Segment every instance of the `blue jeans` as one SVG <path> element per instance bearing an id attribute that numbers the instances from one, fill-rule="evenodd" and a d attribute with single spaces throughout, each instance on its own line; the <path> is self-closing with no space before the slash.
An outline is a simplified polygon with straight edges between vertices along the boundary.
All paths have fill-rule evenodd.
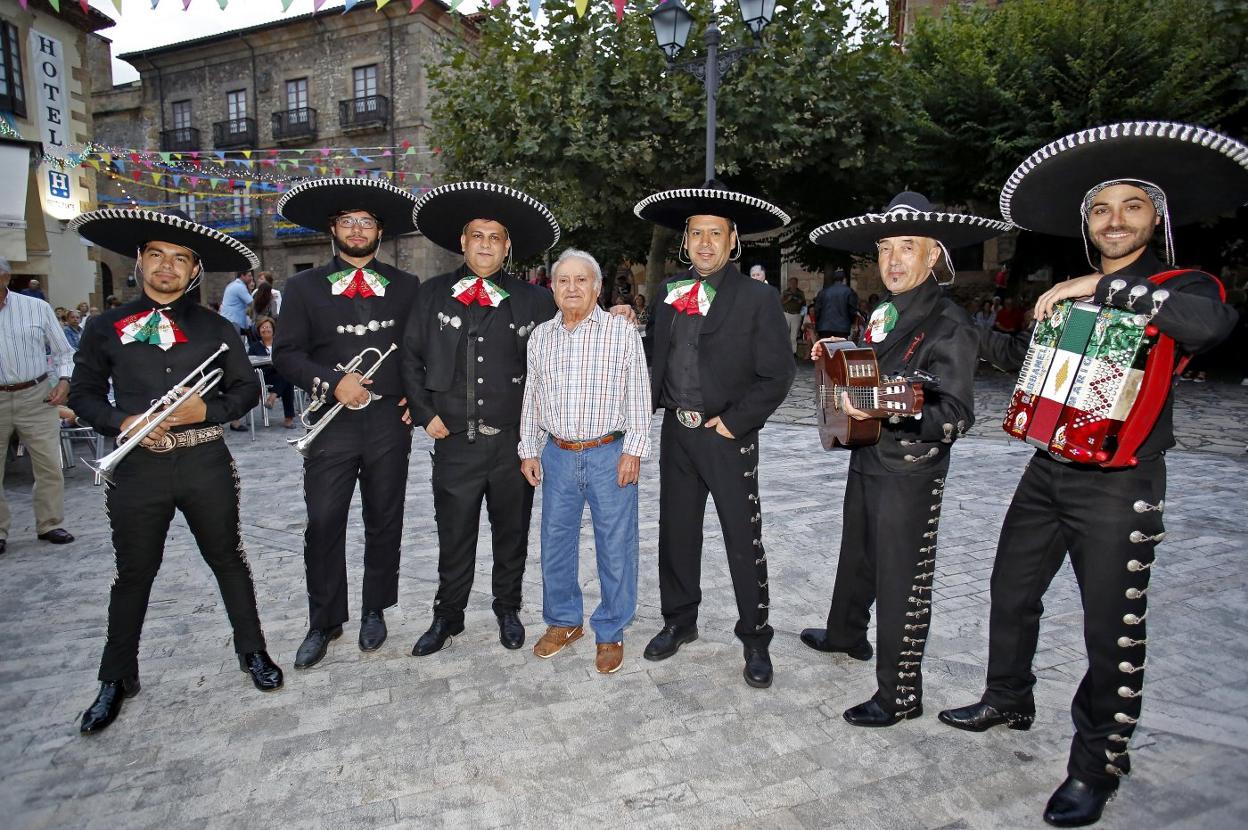
<path id="1" fill-rule="evenodd" d="M 639 550 L 638 529 L 638 488 L 635 483 L 621 488 L 617 483 L 617 466 L 622 450 L 622 441 L 617 441 L 577 452 L 561 449 L 549 441 L 542 453 L 541 567 L 543 582 L 543 618 L 547 625 L 573 627 L 583 624 L 583 601 L 578 574 L 581 521 L 585 504 L 589 503 L 594 531 L 601 600 L 590 621 L 598 643 L 614 643 L 623 641 L 623 630 L 633 619 L 636 607 Z"/>

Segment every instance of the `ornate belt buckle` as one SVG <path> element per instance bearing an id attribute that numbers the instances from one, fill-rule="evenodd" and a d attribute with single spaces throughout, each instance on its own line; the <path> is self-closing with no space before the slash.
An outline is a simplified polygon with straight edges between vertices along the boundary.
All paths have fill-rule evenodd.
<path id="1" fill-rule="evenodd" d="M 700 412 L 677 408 L 676 413 L 678 421 L 682 426 L 689 428 L 695 428 L 701 426 L 704 421 L 704 415 Z"/>
<path id="2" fill-rule="evenodd" d="M 502 430 L 479 422 L 478 427 L 478 431 L 482 434 L 488 436 L 492 436 L 500 434 Z"/>

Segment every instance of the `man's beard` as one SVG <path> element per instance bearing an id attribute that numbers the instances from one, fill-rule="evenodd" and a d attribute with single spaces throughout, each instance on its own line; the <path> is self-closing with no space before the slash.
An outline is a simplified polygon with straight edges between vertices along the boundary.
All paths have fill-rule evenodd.
<path id="1" fill-rule="evenodd" d="M 1092 243 L 1103 258 L 1114 260 L 1121 259 L 1148 246 L 1153 236 L 1153 228 L 1142 229 L 1134 233 L 1129 238 L 1105 242 L 1102 237 L 1105 233 L 1131 229 L 1110 227 L 1105 229 L 1092 239 Z"/>
<path id="2" fill-rule="evenodd" d="M 335 240 L 340 253 L 353 257 L 363 257 L 372 255 L 376 252 L 380 244 L 381 238 L 379 237 L 370 242 L 360 246 L 354 246 L 335 235 Z"/>

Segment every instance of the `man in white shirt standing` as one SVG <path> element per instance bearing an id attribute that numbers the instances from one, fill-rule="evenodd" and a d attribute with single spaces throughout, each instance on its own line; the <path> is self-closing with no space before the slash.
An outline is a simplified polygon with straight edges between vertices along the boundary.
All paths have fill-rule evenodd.
<path id="1" fill-rule="evenodd" d="M 59 422 L 57 407 L 66 404 L 73 367 L 73 352 L 51 306 L 47 302 L 8 290 L 11 277 L 9 261 L 0 256 L 0 483 L 3 479 L 6 454 L 4 450 L 14 432 L 30 454 L 34 479 L 33 498 L 38 538 L 56 544 L 71 543 L 75 538 L 61 527 L 64 515 L 64 487 L 59 448 Z M 0 554 L 6 549 L 11 516 L 0 486 Z M 49 360 L 55 366 L 57 383 L 48 391 Z"/>
<path id="2" fill-rule="evenodd" d="M 616 673 L 623 663 L 623 633 L 636 610 L 638 555 L 638 479 L 641 459 L 649 453 L 650 383 L 641 339 L 634 325 L 601 309 L 597 302 L 602 289 L 601 267 L 589 253 L 569 248 L 552 267 L 552 290 L 559 314 L 536 328 L 530 338 L 527 356 L 528 376 L 521 415 L 519 452 L 522 472 L 532 487 L 542 482 L 541 557 L 544 620 L 549 628 L 533 648 L 536 656 L 548 659 L 583 635 L 583 604 L 578 574 L 578 545 L 584 504 L 589 503 L 593 523 L 601 599 L 590 620 L 597 641 L 596 668 L 602 674 Z"/>

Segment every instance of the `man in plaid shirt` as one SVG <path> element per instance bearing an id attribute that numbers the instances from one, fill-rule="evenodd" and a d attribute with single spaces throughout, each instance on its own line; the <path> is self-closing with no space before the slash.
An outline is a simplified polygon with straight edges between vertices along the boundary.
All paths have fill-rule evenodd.
<path id="1" fill-rule="evenodd" d="M 524 393 L 518 449 L 523 476 L 535 487 L 544 479 L 541 528 L 543 615 L 548 628 L 533 649 L 538 657 L 549 658 L 583 635 L 583 607 L 578 575 L 580 519 L 587 500 L 593 522 L 601 599 L 590 620 L 597 642 L 596 667 L 601 674 L 615 673 L 623 662 L 623 630 L 633 618 L 636 606 L 638 555 L 638 480 L 641 458 L 648 454 L 651 411 L 649 376 L 639 333 L 625 318 L 608 314 L 596 304 L 602 289 L 602 272 L 594 257 L 582 251 L 568 249 L 553 266 L 552 291 L 560 313 L 534 330 L 527 353 L 528 378 Z"/>

